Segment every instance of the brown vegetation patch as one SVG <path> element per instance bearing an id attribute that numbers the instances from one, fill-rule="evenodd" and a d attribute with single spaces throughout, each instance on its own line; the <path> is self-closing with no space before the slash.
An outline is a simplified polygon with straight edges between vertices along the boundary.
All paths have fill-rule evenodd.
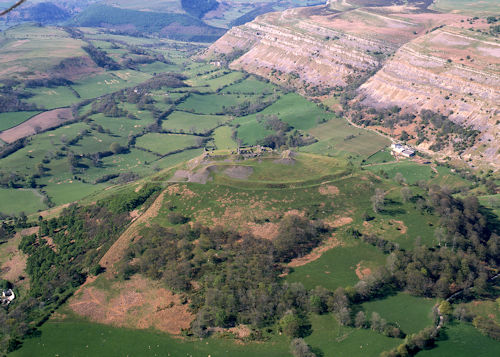
<path id="1" fill-rule="evenodd" d="M 279 232 L 279 226 L 277 223 L 267 222 L 263 224 L 250 223 L 248 224 L 250 228 L 252 235 L 259 238 L 267 239 L 272 240 L 276 238 L 278 236 Z"/>
<path id="2" fill-rule="evenodd" d="M 152 328 L 172 334 L 180 334 L 182 330 L 189 327 L 194 317 L 188 310 L 188 304 L 182 304 L 179 296 L 174 294 L 161 286 L 159 282 L 154 282 L 141 276 L 136 275 L 130 280 L 123 282 L 116 282 L 111 285 L 110 289 L 105 291 L 92 286 L 85 289 L 73 298 L 69 303 L 70 308 L 76 313 L 87 318 L 92 321 L 116 326 L 143 329 Z"/>
<path id="3" fill-rule="evenodd" d="M 372 272 L 370 268 L 366 268 L 362 267 L 362 262 L 361 262 L 357 264 L 355 272 L 358 278 L 361 279 L 371 274 Z"/>
<path id="4" fill-rule="evenodd" d="M 2 278 L 11 282 L 15 283 L 19 281 L 19 277 L 24 275 L 24 272 L 26 267 L 27 257 L 23 254 L 18 251 L 13 254 L 9 260 L 2 265 L 0 271 Z"/>
<path id="5" fill-rule="evenodd" d="M 406 234 L 408 229 L 404 222 L 402 221 L 395 220 L 391 220 L 390 222 L 395 225 L 396 225 L 398 230 L 399 230 L 401 234 Z"/>
<path id="6" fill-rule="evenodd" d="M 338 228 L 346 225 L 352 223 L 353 219 L 350 217 L 337 217 L 339 218 L 334 218 L 336 219 L 332 221 L 326 220 L 325 222 L 329 227 L 334 228 Z"/>
<path id="7" fill-rule="evenodd" d="M 39 114 L 17 126 L 0 133 L 0 139 L 8 143 L 11 143 L 15 141 L 55 127 L 57 127 L 69 121 L 73 120 L 73 115 L 70 108 L 62 108 L 49 111 Z"/>
<path id="8" fill-rule="evenodd" d="M 321 195 L 335 196 L 339 194 L 340 193 L 339 189 L 335 186 L 331 185 L 321 185 L 318 190 Z"/>
<path id="9" fill-rule="evenodd" d="M 304 211 L 300 211 L 296 209 L 292 209 L 284 213 L 284 216 L 294 216 L 305 217 L 305 213 Z"/>
<path id="10" fill-rule="evenodd" d="M 305 265 L 318 259 L 322 256 L 322 254 L 329 250 L 341 245 L 342 244 L 333 234 L 329 239 L 324 242 L 319 246 L 315 248 L 308 254 L 302 257 L 294 259 L 286 265 L 289 267 L 299 267 Z"/>

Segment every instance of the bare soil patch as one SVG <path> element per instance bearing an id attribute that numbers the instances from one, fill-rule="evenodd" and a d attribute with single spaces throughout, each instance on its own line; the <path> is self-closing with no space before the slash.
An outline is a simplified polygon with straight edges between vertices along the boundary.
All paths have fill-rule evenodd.
<path id="1" fill-rule="evenodd" d="M 11 143 L 15 141 L 35 134 L 61 125 L 69 121 L 73 120 L 73 115 L 70 108 L 62 108 L 49 111 L 39 114 L 17 126 L 0 133 L 0 139 L 8 143 Z"/>
<path id="2" fill-rule="evenodd" d="M 370 268 L 365 268 L 362 266 L 362 262 L 361 262 L 357 264 L 355 272 L 358 278 L 361 279 L 371 274 L 372 272 Z"/>
<path id="3" fill-rule="evenodd" d="M 339 217 L 332 221 L 328 220 L 325 221 L 325 222 L 329 227 L 334 228 L 338 228 L 346 225 L 352 223 L 353 219 L 350 217 Z"/>
<path id="4" fill-rule="evenodd" d="M 225 171 L 224 169 L 224 174 L 232 178 L 237 179 L 245 180 L 249 178 L 249 177 L 253 172 L 253 168 L 248 166 L 237 166 L 229 168 L 228 167 Z"/>
<path id="5" fill-rule="evenodd" d="M 335 196 L 339 194 L 340 193 L 339 189 L 335 186 L 331 185 L 321 185 L 318 190 L 321 195 Z"/>
<path id="6" fill-rule="evenodd" d="M 327 251 L 332 249 L 343 244 L 333 235 L 322 244 L 314 249 L 308 254 L 302 257 L 293 259 L 292 261 L 288 263 L 287 267 L 299 267 L 305 265 L 318 259 Z"/>
<path id="7" fill-rule="evenodd" d="M 189 327 L 194 317 L 188 310 L 188 304 L 182 304 L 179 296 L 162 287 L 160 283 L 152 281 L 141 276 L 137 275 L 128 281 L 112 283 L 109 290 L 103 291 L 91 285 L 76 295 L 69 303 L 70 308 L 76 313 L 87 318 L 92 321 L 116 326 L 143 329 L 152 328 L 172 334 L 180 334 L 182 330 Z"/>
<path id="8" fill-rule="evenodd" d="M 278 236 L 279 232 L 279 226 L 277 223 L 267 222 L 263 224 L 249 223 L 250 230 L 253 236 L 260 238 L 272 240 L 276 238 Z"/>
<path id="9" fill-rule="evenodd" d="M 402 221 L 394 220 L 389 221 L 396 226 L 398 230 L 399 230 L 401 234 L 406 234 L 408 229 L 404 222 Z"/>

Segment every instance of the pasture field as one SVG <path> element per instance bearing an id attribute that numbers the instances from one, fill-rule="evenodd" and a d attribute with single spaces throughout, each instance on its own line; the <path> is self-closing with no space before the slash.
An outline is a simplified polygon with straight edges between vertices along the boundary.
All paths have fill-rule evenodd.
<path id="1" fill-rule="evenodd" d="M 151 75 L 133 70 L 122 71 L 112 71 L 102 74 L 94 75 L 78 81 L 71 87 L 78 92 L 82 99 L 88 99 L 115 92 L 122 89 L 134 86 L 143 82 L 152 77 Z"/>
<path id="2" fill-rule="evenodd" d="M 223 150 L 227 149 L 228 150 L 232 150 L 236 149 L 238 145 L 237 144 L 232 138 L 232 133 L 233 131 L 231 127 L 227 126 L 221 126 L 215 130 L 213 134 L 214 142 L 214 143 L 217 148 L 218 149 Z"/>
<path id="3" fill-rule="evenodd" d="M 429 350 L 425 350 L 419 353 L 418 356 L 427 357 L 468 357 L 472 356 L 479 357 L 485 357 L 498 356 L 500 353 L 500 344 L 496 341 L 482 334 L 470 324 L 453 322 L 447 325 L 442 333 L 442 337 L 437 340 L 436 344 L 436 348 Z"/>
<path id="4" fill-rule="evenodd" d="M 238 125 L 237 132 L 237 138 L 241 140 L 243 145 L 255 145 L 258 141 L 263 139 L 267 136 L 273 133 L 273 131 L 267 129 L 260 123 L 256 120 L 254 116 L 250 116 L 246 117 L 238 118 L 231 124 Z"/>
<path id="5" fill-rule="evenodd" d="M 43 196 L 33 190 L 25 189 L 22 190 L 18 189 L 10 189 L 0 188 L 0 212 L 6 214 L 19 214 L 20 212 L 24 212 L 28 213 L 47 208 L 47 207 L 43 202 Z"/>
<path id="6" fill-rule="evenodd" d="M 52 184 L 44 188 L 51 200 L 55 205 L 60 205 L 64 204 L 78 201 L 94 193 L 102 190 L 106 188 L 106 184 L 99 184 L 97 185 L 89 183 L 85 183 L 75 180 L 68 179 Z"/>
<path id="7" fill-rule="evenodd" d="M 66 58 L 82 56 L 87 56 L 81 47 L 86 44 L 82 40 L 72 39 L 64 30 L 54 27 L 39 27 L 31 25 L 19 25 L 10 28 L 2 33 L 0 37 L 0 50 L 2 54 L 2 61 L 0 64 L 0 77 L 10 77 L 24 72 L 41 73 L 50 70 Z"/>
<path id="8" fill-rule="evenodd" d="M 66 356 L 82 357 L 91 355 L 116 357 L 123 356 L 191 356 L 195 357 L 218 356 L 226 356 L 249 357 L 258 355 L 289 356 L 287 339 L 283 337 L 275 337 L 267 343 L 253 343 L 241 345 L 235 343 L 230 340 L 213 338 L 206 340 L 194 340 L 174 338 L 168 335 L 149 330 L 134 330 L 114 327 L 81 321 L 48 322 L 41 329 L 41 337 L 33 338 L 26 341 L 21 349 L 12 353 L 13 357 L 37 356 L 41 357 Z"/>
<path id="9" fill-rule="evenodd" d="M 310 316 L 313 333 L 305 339 L 308 344 L 312 346 L 313 350 L 317 349 L 321 356 L 379 356 L 381 352 L 389 350 L 401 343 L 403 340 L 395 338 L 390 338 L 370 330 L 364 329 L 358 329 L 350 327 L 344 327 L 340 326 L 335 317 L 329 314 L 323 315 L 314 315 Z"/>
<path id="10" fill-rule="evenodd" d="M 150 114 L 150 112 L 142 113 L 142 111 L 139 115 L 138 119 L 131 119 L 124 117 L 107 117 L 101 113 L 97 114 L 91 116 L 92 122 L 103 127 L 104 130 L 108 130 L 115 135 L 122 137 L 127 137 L 131 134 L 137 134 L 141 133 L 145 130 L 147 126 L 153 124 L 154 120 Z"/>
<path id="11" fill-rule="evenodd" d="M 389 178 L 394 178 L 397 173 L 401 173 L 406 180 L 407 184 L 416 184 L 419 180 L 429 181 L 437 175 L 432 169 L 430 165 L 424 165 L 418 164 L 412 161 L 405 160 L 397 163 L 393 163 L 385 165 L 378 165 L 370 166 L 366 167 L 366 170 L 371 171 L 378 174 L 382 171 L 386 173 Z"/>
<path id="12" fill-rule="evenodd" d="M 289 282 L 300 282 L 308 289 L 312 289 L 318 286 L 333 290 L 339 287 L 352 286 L 356 284 L 360 278 L 356 273 L 358 266 L 362 269 L 371 269 L 385 264 L 385 255 L 376 248 L 363 242 L 348 241 L 326 252 L 318 259 L 303 266 L 297 267 L 285 278 Z"/>
<path id="13" fill-rule="evenodd" d="M 99 152 L 103 152 L 110 151 L 110 145 L 116 142 L 122 146 L 127 146 L 127 138 L 114 136 L 108 134 L 96 132 L 92 132 L 91 134 L 84 137 L 76 144 L 71 147 L 73 151 L 78 154 L 89 154 Z"/>
<path id="14" fill-rule="evenodd" d="M 243 79 L 246 76 L 241 72 L 232 71 L 226 70 L 222 70 L 214 72 L 209 72 L 208 74 L 200 75 L 191 79 L 186 82 L 195 87 L 199 87 L 208 86 L 212 91 L 216 91 L 225 87 L 229 86 L 234 83 Z"/>
<path id="15" fill-rule="evenodd" d="M 366 130 L 356 128 L 350 125 L 343 119 L 333 117 L 328 121 L 317 126 L 307 132 L 319 140 L 318 142 L 300 149 L 307 152 L 336 156 L 339 155 L 345 156 L 349 155 L 350 157 L 360 161 L 376 153 L 390 144 L 389 140 L 376 134 Z"/>
<path id="16" fill-rule="evenodd" d="M 439 11 L 446 12 L 455 12 L 462 13 L 470 15 L 497 15 L 500 11 L 500 4 L 495 0 L 483 0 L 479 1 L 463 0 L 436 0 L 431 6 L 431 8 Z"/>
<path id="17" fill-rule="evenodd" d="M 195 113 L 204 114 L 217 114 L 223 112 L 225 108 L 228 108 L 242 103 L 246 100 L 250 100 L 253 98 L 249 96 L 231 95 L 226 95 L 208 94 L 204 95 L 196 94 L 191 94 L 186 100 L 177 107 L 178 109 Z"/>
<path id="18" fill-rule="evenodd" d="M 136 146 L 150 151 L 161 155 L 165 155 L 172 152 L 182 149 L 188 148 L 200 145 L 201 138 L 193 135 L 169 134 L 149 133 L 137 139 Z"/>
<path id="19" fill-rule="evenodd" d="M 6 130 L 16 126 L 24 122 L 30 118 L 40 113 L 39 111 L 28 111 L 24 112 L 12 112 L 0 113 L 0 131 Z"/>
<path id="20" fill-rule="evenodd" d="M 434 320 L 432 311 L 433 307 L 437 301 L 434 299 L 429 299 L 412 296 L 406 293 L 398 293 L 397 295 L 389 296 L 383 299 L 370 301 L 362 304 L 362 308 L 369 318 L 373 312 L 379 313 L 381 317 L 385 319 L 389 322 L 396 323 L 401 329 L 406 334 L 416 333 L 424 328 L 434 324 Z"/>
<path id="21" fill-rule="evenodd" d="M 67 87 L 61 86 L 62 87 L 46 88 L 36 88 L 29 91 L 35 96 L 28 99 L 27 102 L 35 104 L 43 108 L 48 109 L 52 109 L 70 106 L 79 100 L 71 89 Z"/>
<path id="22" fill-rule="evenodd" d="M 259 80 L 251 76 L 245 80 L 238 83 L 233 84 L 225 88 L 221 91 L 222 93 L 233 94 L 237 93 L 242 94 L 272 94 L 279 91 L 278 87 L 271 83 L 267 83 Z"/>
<path id="23" fill-rule="evenodd" d="M 385 148 L 368 157 L 364 162 L 365 165 L 379 164 L 382 163 L 391 162 L 395 161 L 395 160 L 394 156 L 392 156 L 389 148 Z"/>
<path id="24" fill-rule="evenodd" d="M 218 115 L 202 115 L 179 111 L 175 111 L 166 118 L 162 123 L 162 128 L 166 130 L 178 132 L 182 131 L 186 133 L 205 133 L 231 120 L 230 116 Z"/>

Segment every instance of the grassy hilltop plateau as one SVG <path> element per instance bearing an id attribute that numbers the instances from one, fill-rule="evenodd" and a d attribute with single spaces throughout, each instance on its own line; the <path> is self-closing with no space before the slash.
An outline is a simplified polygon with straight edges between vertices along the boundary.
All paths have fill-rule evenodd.
<path id="1" fill-rule="evenodd" d="M 498 356 L 500 352 L 500 6 L 496 0 L 328 0 L 149 0 L 29 0 L 0 19 L 0 356 L 352 356 Z M 16 1 L 0 0 L 0 11 Z"/>

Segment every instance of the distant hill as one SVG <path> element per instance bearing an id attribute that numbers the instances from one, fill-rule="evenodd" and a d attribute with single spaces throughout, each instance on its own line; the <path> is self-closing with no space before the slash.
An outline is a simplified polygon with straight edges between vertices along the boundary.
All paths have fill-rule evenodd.
<path id="1" fill-rule="evenodd" d="M 180 40 L 203 42 L 209 42 L 214 41 L 224 34 L 225 30 L 207 25 L 202 21 L 189 15 L 168 13 L 157 13 L 125 9 L 103 5 L 92 5 L 76 16 L 72 21 L 73 26 L 98 27 L 105 27 L 110 28 L 131 34 L 137 34 L 141 33 L 150 34 L 157 34 L 164 37 Z"/>
<path id="2" fill-rule="evenodd" d="M 181 0 L 182 8 L 188 13 L 198 18 L 202 18 L 207 12 L 214 10 L 219 6 L 218 0 Z"/>
<path id="3" fill-rule="evenodd" d="M 36 22 L 44 24 L 54 23 L 68 20 L 71 16 L 70 12 L 62 8 L 51 2 L 43 2 L 32 5 L 34 6 L 21 7 L 17 10 L 9 15 L 8 20 L 11 21 L 25 21 Z"/>

